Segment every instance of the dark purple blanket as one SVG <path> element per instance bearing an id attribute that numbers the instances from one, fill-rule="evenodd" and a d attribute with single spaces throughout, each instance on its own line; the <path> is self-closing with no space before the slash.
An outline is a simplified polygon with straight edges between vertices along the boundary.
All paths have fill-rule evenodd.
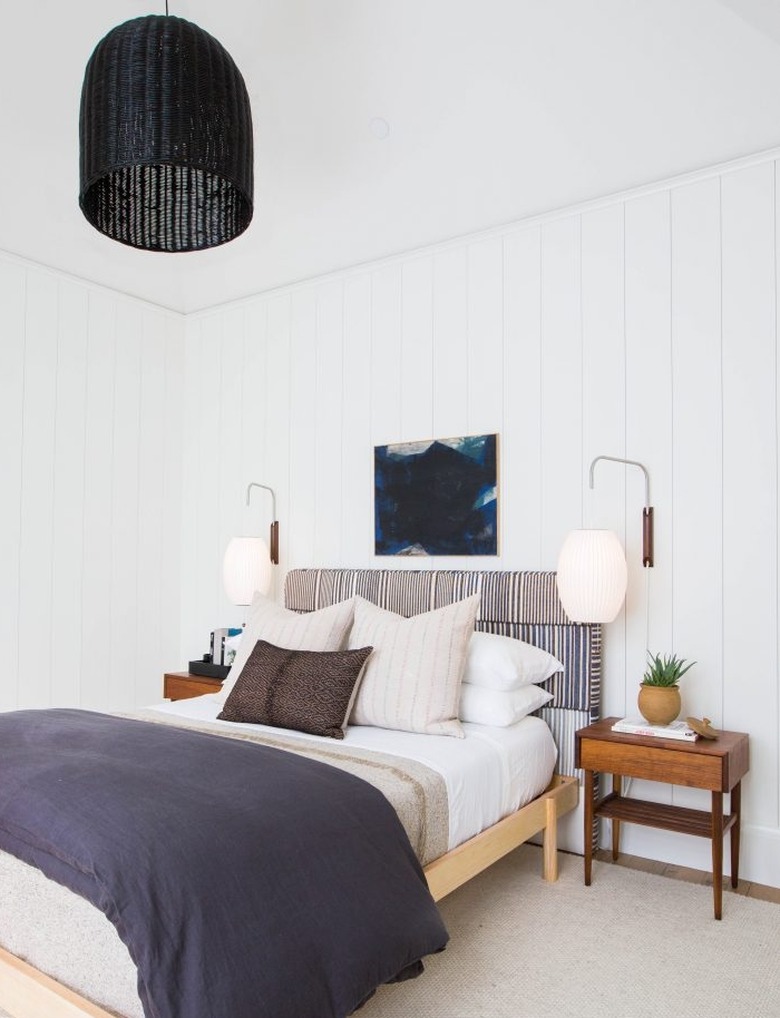
<path id="1" fill-rule="evenodd" d="M 366 782 L 338 769 L 279 750 L 187 730 L 82 711 L 50 709 L 0 714 L 0 848 L 35 866 L 100 908 L 116 927 L 138 969 L 139 994 L 148 1018 L 345 1018 L 383 983 L 419 973 L 421 957 L 444 948 L 448 936 L 401 824 L 385 797 Z"/>

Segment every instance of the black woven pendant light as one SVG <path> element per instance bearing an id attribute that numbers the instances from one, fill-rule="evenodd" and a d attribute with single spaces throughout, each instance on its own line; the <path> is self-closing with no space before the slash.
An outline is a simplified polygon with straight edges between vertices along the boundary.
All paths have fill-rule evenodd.
<path id="1" fill-rule="evenodd" d="M 214 247 L 234 239 L 248 227 L 253 215 L 253 138 L 249 99 L 243 77 L 223 45 L 199 27 L 179 17 L 154 15 L 130 20 L 112 30 L 97 45 L 86 67 L 80 109 L 80 207 L 89 222 L 108 237 L 136 248 L 168 252 L 184 252 Z"/>

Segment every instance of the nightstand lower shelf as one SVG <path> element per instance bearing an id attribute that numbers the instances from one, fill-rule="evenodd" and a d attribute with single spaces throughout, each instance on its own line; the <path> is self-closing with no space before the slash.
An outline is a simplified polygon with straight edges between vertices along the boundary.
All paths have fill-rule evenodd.
<path id="1" fill-rule="evenodd" d="M 628 798 L 611 793 L 595 804 L 594 811 L 596 816 L 615 820 L 628 822 L 711 839 L 713 835 L 713 818 L 711 812 L 637 799 Z M 738 818 L 734 813 L 723 817 L 722 834 L 726 833 L 735 823 Z"/>

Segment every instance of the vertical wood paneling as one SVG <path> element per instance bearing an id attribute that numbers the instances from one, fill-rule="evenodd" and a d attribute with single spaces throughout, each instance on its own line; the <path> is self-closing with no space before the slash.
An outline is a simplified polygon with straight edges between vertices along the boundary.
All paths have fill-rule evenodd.
<path id="1" fill-rule="evenodd" d="M 135 702 L 154 703 L 159 697 L 160 669 L 167 666 L 163 635 L 177 617 L 176 605 L 169 605 L 164 584 L 167 545 L 165 525 L 166 519 L 166 446 L 163 427 L 166 421 L 166 383 L 168 367 L 168 339 L 165 320 L 145 309 L 141 318 L 138 410 L 137 547 L 133 593 L 136 600 L 135 656 Z M 171 654 L 167 661 L 177 662 L 179 654 Z"/>
<path id="2" fill-rule="evenodd" d="M 371 427 L 374 444 L 383 444 L 395 441 L 401 430 L 401 314 L 402 298 L 400 269 L 395 264 L 372 272 L 371 331 L 372 399 L 371 410 L 372 414 Z"/>
<path id="3" fill-rule="evenodd" d="M 681 655 L 698 661 L 682 683 L 683 713 L 710 717 L 719 725 L 720 697 L 713 698 L 713 691 L 722 689 L 723 671 L 721 640 L 712 636 L 723 632 L 722 477 L 723 440 L 722 435 L 720 192 L 719 180 L 711 180 L 678 189 L 672 195 L 672 289 L 674 477 L 673 525 L 674 541 L 673 578 L 674 595 L 673 644 Z"/>
<path id="4" fill-rule="evenodd" d="M 274 570 L 274 587 L 271 594 L 281 592 L 281 579 L 290 557 L 291 535 L 282 521 L 289 519 L 292 496 L 290 488 L 290 446 L 291 424 L 289 417 L 291 376 L 290 353 L 291 318 L 291 301 L 287 295 L 271 298 L 268 309 L 267 373 L 265 393 L 268 426 L 265 438 L 265 458 L 268 480 L 264 482 L 275 490 L 280 524 L 280 557 L 281 569 Z"/>
<path id="5" fill-rule="evenodd" d="M 220 609 L 224 608 L 221 581 L 221 529 L 219 514 L 221 504 L 220 425 L 223 410 L 219 398 L 222 386 L 223 361 L 221 355 L 221 344 L 223 336 L 223 316 L 211 316 L 200 322 L 199 359 L 197 370 L 198 408 L 192 427 L 198 438 L 200 465 L 198 480 L 194 495 L 197 507 L 197 528 L 195 548 L 191 551 L 193 567 L 197 569 L 199 581 L 197 588 L 199 594 L 196 615 L 198 622 L 198 646 L 207 650 L 209 632 L 222 624 Z"/>
<path id="6" fill-rule="evenodd" d="M 24 371 L 24 401 L 22 423 L 22 455 L 21 528 L 19 550 L 19 697 L 22 704 L 28 706 L 44 706 L 51 700 L 50 673 L 48 667 L 39 668 L 38 659 L 48 662 L 51 655 L 53 478 L 56 399 L 58 291 L 55 277 L 39 273 L 29 273 L 26 292 L 26 333 Z"/>
<path id="7" fill-rule="evenodd" d="M 401 431 L 401 348 L 402 294 L 400 268 L 396 265 L 390 265 L 373 272 L 371 276 L 372 291 L 371 300 L 371 411 L 370 427 L 372 447 L 397 441 Z M 379 568 L 392 560 L 372 555 L 371 563 Z M 373 452 L 372 448 L 372 482 L 373 486 Z M 373 554 L 374 544 L 372 539 L 371 550 Z"/>
<path id="8" fill-rule="evenodd" d="M 502 559 L 506 568 L 541 569 L 541 475 L 542 471 L 541 410 L 541 230 L 537 228 L 514 233 L 505 238 L 503 257 L 503 419 L 500 436 L 501 460 L 500 497 Z"/>
<path id="9" fill-rule="evenodd" d="M 245 487 L 242 482 L 243 439 L 244 310 L 243 306 L 227 310 L 223 319 L 222 339 L 219 350 L 221 362 L 220 396 L 219 400 L 222 410 L 219 423 L 219 471 L 218 486 L 220 501 L 218 513 L 219 527 L 217 560 L 219 605 L 213 626 L 236 625 L 246 612 L 228 601 L 222 581 L 222 564 L 224 553 L 230 539 L 240 533 L 245 497 Z"/>
<path id="10" fill-rule="evenodd" d="M 244 346 L 242 384 L 242 463 L 241 474 L 242 500 L 248 484 L 253 481 L 262 483 L 265 475 L 264 439 L 267 423 L 265 392 L 267 373 L 267 302 L 258 301 L 247 305 L 244 328 Z M 248 520 L 245 513 L 241 533 L 247 532 Z"/>
<path id="11" fill-rule="evenodd" d="M 615 205 L 582 217 L 582 326 L 583 348 L 583 455 L 581 481 L 585 495 L 583 526 L 615 531 L 625 545 L 625 483 L 623 469 L 597 464 L 594 473 L 594 488 L 590 490 L 588 476 L 590 463 L 599 455 L 625 456 L 626 408 L 625 403 L 624 213 L 623 206 Z M 602 686 L 602 713 L 623 716 L 634 704 L 627 704 L 624 677 L 626 671 L 625 652 L 625 616 L 622 611 L 617 619 L 605 628 L 602 657 L 605 680 Z"/>
<path id="12" fill-rule="evenodd" d="M 184 662 L 198 658 L 208 647 L 200 616 L 200 591 L 204 581 L 198 565 L 199 495 L 203 465 L 200 432 L 202 412 L 200 379 L 202 319 L 195 319 L 186 323 L 183 356 L 183 395 L 182 416 L 187 426 L 182 448 L 182 489 L 180 538 L 178 542 L 182 561 L 182 573 L 179 622 L 181 647 L 177 660 Z"/>
<path id="13" fill-rule="evenodd" d="M 433 433 L 432 437 L 447 437 L 460 435 L 464 420 L 464 409 L 468 404 L 468 266 L 466 246 L 457 246 L 437 252 L 434 256 L 433 333 Z"/>
<path id="14" fill-rule="evenodd" d="M 465 427 L 468 434 L 486 434 L 500 431 L 503 407 L 503 246 L 500 238 L 492 238 L 468 245 L 468 415 Z"/>
<path id="15" fill-rule="evenodd" d="M 777 622 L 777 499 L 775 286 L 774 175 L 770 163 L 727 175 L 722 179 L 723 449 L 723 584 L 724 606 L 723 643 L 723 712 L 731 727 L 752 732 L 751 765 L 763 777 L 747 784 L 746 797 L 751 817 L 755 823 L 777 824 L 778 736 L 776 716 L 778 677 L 775 629 Z"/>
<path id="16" fill-rule="evenodd" d="M 4 677 L 0 684 L 0 710 L 11 709 L 17 705 L 19 693 L 19 549 L 21 528 L 22 452 L 22 429 L 24 390 L 25 322 L 25 299 L 27 275 L 22 267 L 0 260 L 0 306 L 2 317 L 2 340 L 0 344 L 0 372 L 5 390 L 0 405 L 0 476 L 3 486 L 3 495 L 0 501 L 0 639 L 6 650 Z"/>
<path id="17" fill-rule="evenodd" d="M 109 705 L 106 684 L 107 663 L 110 659 L 110 614 L 112 521 L 113 403 L 115 364 L 116 308 L 109 296 L 102 292 L 90 292 L 88 325 L 84 470 L 84 493 L 81 625 L 82 634 L 81 703 L 88 707 L 103 708 Z"/>
<path id="18" fill-rule="evenodd" d="M 373 441 L 367 424 L 371 419 L 371 279 L 367 273 L 344 280 L 344 381 L 342 417 L 343 428 L 342 437 L 344 469 L 342 475 L 342 545 L 345 565 L 366 566 L 372 559 L 374 546 L 373 489 Z"/>
<path id="19" fill-rule="evenodd" d="M 316 359 L 317 385 L 315 454 L 316 458 L 314 477 L 316 489 L 315 539 L 316 557 L 314 565 L 337 566 L 342 562 L 341 528 L 340 524 L 342 477 L 344 466 L 342 445 L 343 383 L 343 284 L 339 280 L 317 288 L 317 336 Z"/>
<path id="20" fill-rule="evenodd" d="M 108 704 L 130 707 L 134 699 L 133 683 L 137 665 L 137 595 L 139 492 L 139 431 L 141 352 L 143 337 L 143 324 L 140 306 L 134 305 L 116 317 L 116 334 L 110 488 L 111 494 L 111 544 L 110 551 L 111 573 L 109 626 L 110 642 L 107 685 Z"/>
<path id="21" fill-rule="evenodd" d="M 626 424 L 626 457 L 644 463 L 651 480 L 650 499 L 655 508 L 654 568 L 642 567 L 642 508 L 645 502 L 645 481 L 640 469 L 606 463 L 596 469 L 625 471 L 626 493 L 626 547 L 629 577 L 626 605 L 626 664 L 625 683 L 626 711 L 633 709 L 646 663 L 646 649 L 667 653 L 672 649 L 672 564 L 673 560 L 672 471 L 674 450 L 672 436 L 670 195 L 666 191 L 627 202 L 625 213 Z M 669 802 L 672 788 L 648 782 L 636 782 L 635 793 L 645 798 Z M 626 851 L 636 851 L 636 830 L 626 829 Z"/>
<path id="22" fill-rule="evenodd" d="M 184 323 L 180 318 L 168 315 L 163 317 L 162 325 L 165 339 L 165 382 L 163 396 L 163 408 L 156 445 L 163 448 L 161 547 L 159 582 L 161 591 L 161 609 L 158 617 L 148 616 L 153 629 L 145 637 L 159 649 L 159 662 L 153 677 L 144 671 L 139 677 L 138 703 L 154 702 L 159 696 L 159 686 L 150 684 L 158 681 L 160 670 L 170 670 L 171 664 L 182 665 L 187 661 L 179 657 L 181 642 L 181 618 L 180 609 L 184 577 L 182 550 L 183 480 L 182 451 L 188 426 L 184 411 L 183 382 L 185 375 L 185 340 Z M 145 335 L 151 330 L 155 337 L 159 330 L 150 323 Z M 139 600 L 145 600 L 143 587 L 139 587 Z M 159 318 L 159 312 L 154 311 L 155 318 Z M 153 317 L 150 310 L 146 319 Z"/>
<path id="23" fill-rule="evenodd" d="M 776 490 L 780 499 L 780 355 L 778 330 L 780 319 L 780 217 L 778 213 L 778 194 L 780 194 L 780 162 L 775 162 L 773 166 L 774 170 L 774 193 L 775 197 L 774 218 L 775 246 L 775 422 L 776 448 Z M 780 504 L 778 504 L 776 517 L 777 581 L 776 585 L 777 609 L 775 620 L 775 650 L 778 673 L 778 678 L 772 691 L 774 698 L 774 714 L 776 719 L 774 749 L 777 756 L 777 763 L 775 771 L 777 778 L 776 819 L 772 826 L 780 829 Z"/>
<path id="24" fill-rule="evenodd" d="M 317 490 L 316 484 L 318 411 L 322 414 L 322 406 L 317 399 L 317 296 L 314 288 L 308 287 L 294 294 L 292 300 L 290 346 L 290 418 L 293 425 L 290 429 L 290 489 L 293 494 L 290 501 L 289 523 L 290 533 L 296 536 L 291 546 L 292 560 L 301 565 L 312 563 L 316 564 Z"/>
<path id="25" fill-rule="evenodd" d="M 501 441 L 504 385 L 503 330 L 503 249 L 501 238 L 493 238 L 468 245 L 468 400 L 467 415 L 459 430 L 459 434 L 498 434 L 498 466 L 500 482 L 504 457 Z M 503 553 L 503 502 L 500 483 L 498 489 L 498 556 Z M 473 559 L 473 568 L 496 569 L 498 559 L 492 557 Z M 462 567 L 462 561 L 451 563 L 458 567 Z"/>
<path id="26" fill-rule="evenodd" d="M 541 546 L 542 568 L 555 568 L 560 547 L 569 530 L 582 524 L 582 356 L 580 270 L 580 221 L 578 216 L 553 222 L 543 227 L 541 242 L 541 316 L 542 338 L 541 397 L 541 482 L 542 516 Z"/>
<path id="27" fill-rule="evenodd" d="M 415 258 L 404 264 L 402 270 L 401 376 L 401 420 L 398 438 L 402 441 L 413 441 L 434 437 L 432 416 L 433 358 L 433 260 L 431 256 Z"/>
<path id="28" fill-rule="evenodd" d="M 245 307 L 243 318 L 243 369 L 240 377 L 242 410 L 240 444 L 241 460 L 238 476 L 234 485 L 237 504 L 230 522 L 234 528 L 227 537 L 260 535 L 268 542 L 272 507 L 269 495 L 252 488 L 251 504 L 246 506 L 246 493 L 250 483 L 268 484 L 266 477 L 265 440 L 267 417 L 266 393 L 267 375 L 267 302 L 255 302 Z M 247 607 L 227 605 L 225 617 L 228 624 L 239 626 L 246 621 Z"/>
<path id="29" fill-rule="evenodd" d="M 674 449 L 672 427 L 670 193 L 661 192 L 626 203 L 626 457 L 644 463 L 651 479 L 651 500 L 655 508 L 655 566 L 651 569 L 642 568 L 642 509 L 645 497 L 644 475 L 635 467 L 605 466 L 626 471 L 626 546 L 629 570 L 629 590 L 627 598 L 627 638 L 626 685 L 627 705 L 632 703 L 644 670 L 647 646 L 655 652 L 672 646 L 673 578 L 673 491 L 672 480 Z"/>
<path id="30" fill-rule="evenodd" d="M 163 546 L 176 546 L 182 522 L 180 410 L 178 400 L 184 378 L 180 356 L 166 367 L 166 344 L 181 339 L 182 320 L 141 303 L 31 265 L 0 258 L 0 369 L 8 389 L 0 408 L 0 476 L 4 485 L 0 509 L 0 633 L 6 641 L 8 676 L 0 686 L 0 708 L 59 705 L 114 708 L 160 699 L 162 669 L 177 663 L 179 651 L 179 553 L 164 557 Z M 175 409 L 176 427 L 166 418 L 167 406 Z M 163 511 L 163 487 L 167 492 L 167 509 Z M 147 324 L 156 335 L 147 338 Z"/>
<path id="31" fill-rule="evenodd" d="M 52 616 L 51 639 L 52 705 L 69 706 L 80 703 L 82 639 L 81 627 L 84 495 L 88 308 L 88 293 L 82 286 L 62 280 L 59 284 L 59 305 L 55 444 L 54 459 L 52 541 Z"/>

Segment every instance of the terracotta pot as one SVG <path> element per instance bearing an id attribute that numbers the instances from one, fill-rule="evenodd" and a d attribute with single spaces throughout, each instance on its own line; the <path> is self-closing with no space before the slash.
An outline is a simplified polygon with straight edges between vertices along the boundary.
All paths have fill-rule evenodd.
<path id="1" fill-rule="evenodd" d="M 681 709 L 681 697 L 678 685 L 664 687 L 641 684 L 638 699 L 638 707 L 641 714 L 649 723 L 663 725 L 669 724 L 677 718 Z"/>

